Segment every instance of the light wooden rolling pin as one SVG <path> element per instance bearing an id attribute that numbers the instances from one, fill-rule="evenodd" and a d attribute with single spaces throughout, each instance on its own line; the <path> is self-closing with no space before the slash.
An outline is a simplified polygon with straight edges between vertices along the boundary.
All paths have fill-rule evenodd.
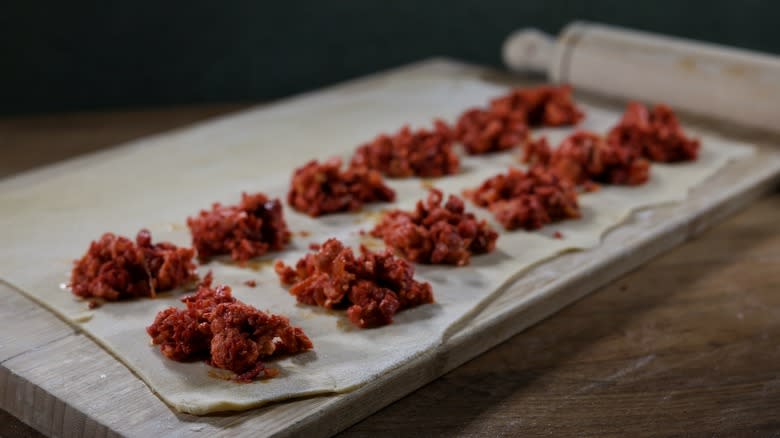
<path id="1" fill-rule="evenodd" d="M 611 97 L 666 103 L 675 108 L 768 131 L 780 132 L 780 57 L 722 46 L 675 38 L 592 23 L 575 22 L 565 27 L 557 39 L 533 29 L 519 30 L 508 37 L 503 48 L 503 59 L 512 70 L 545 72 L 552 81 L 571 84 L 576 88 Z"/>

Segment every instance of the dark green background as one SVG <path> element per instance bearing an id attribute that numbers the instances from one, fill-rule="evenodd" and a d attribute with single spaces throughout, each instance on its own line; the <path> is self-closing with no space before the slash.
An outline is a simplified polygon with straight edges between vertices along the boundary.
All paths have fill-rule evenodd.
<path id="1" fill-rule="evenodd" d="M 40 112 L 111 107 L 166 105 L 199 102 L 250 101 L 275 98 L 431 56 L 445 55 L 483 64 L 500 65 L 500 45 L 507 34 L 520 27 L 533 26 L 556 33 L 565 23 L 580 18 L 721 43 L 780 54 L 780 2 L 768 0 L 658 1 L 466 1 L 433 2 L 413 1 L 316 1 L 292 2 L 230 1 L 153 1 L 91 2 L 22 0 L 3 6 L 0 15 L 0 113 Z"/>

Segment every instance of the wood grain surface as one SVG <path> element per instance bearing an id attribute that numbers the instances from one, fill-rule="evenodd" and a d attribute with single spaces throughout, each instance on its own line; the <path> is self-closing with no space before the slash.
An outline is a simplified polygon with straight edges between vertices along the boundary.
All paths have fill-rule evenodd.
<path id="1" fill-rule="evenodd" d="M 780 347 L 780 233 L 776 232 L 780 216 L 780 195 L 774 194 L 740 214 L 582 300 L 342 432 L 342 436 L 446 436 L 583 435 L 588 436 L 737 435 L 780 436 Z M 240 108 L 232 105 L 8 119 L 0 120 L 0 170 L 3 176 L 54 160 L 169 129 Z M 83 349 L 95 348 L 55 318 L 36 319 L 43 310 L 8 288 L 1 290 L 0 318 L 4 320 L 36 320 L 40 325 L 15 334 L 13 341 L 3 346 L 0 363 L 23 367 L 58 367 L 33 353 L 21 354 L 31 344 L 49 347 L 45 349 L 70 351 L 76 361 Z M 5 413 L 0 413 L 0 436 L 28 436 L 37 434 Z M 80 393 L 76 404 L 88 404 L 90 387 L 69 387 L 69 375 L 59 376 L 60 399 L 66 394 Z M 81 428 L 97 436 L 112 434 L 100 423 Z M 113 414 L 141 424 L 144 420 L 131 411 Z M 0 377 L 0 396 L 14 397 L 3 390 L 12 386 Z M 70 406 L 53 406 L 68 418 Z M 24 418 L 36 418 L 34 403 Z M 163 432 L 147 424 L 147 432 Z M 95 387 L 99 387 L 101 376 L 96 376 Z"/>

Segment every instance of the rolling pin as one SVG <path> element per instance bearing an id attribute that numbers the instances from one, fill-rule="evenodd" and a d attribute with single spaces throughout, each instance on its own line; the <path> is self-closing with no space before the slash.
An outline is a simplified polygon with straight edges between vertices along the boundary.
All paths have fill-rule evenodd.
<path id="1" fill-rule="evenodd" d="M 611 97 L 657 103 L 666 103 L 674 108 L 751 127 L 780 132 L 780 58 L 766 54 L 711 44 L 586 22 L 574 22 L 565 27 L 557 39 L 533 29 L 520 30 L 508 36 L 503 47 L 503 60 L 511 70 L 543 72 L 554 82 L 571 84 L 576 88 Z"/>

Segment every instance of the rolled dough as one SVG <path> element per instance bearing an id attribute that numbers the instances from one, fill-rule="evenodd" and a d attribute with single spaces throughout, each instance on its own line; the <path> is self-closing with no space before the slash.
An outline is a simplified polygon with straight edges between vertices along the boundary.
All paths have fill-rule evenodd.
<path id="1" fill-rule="evenodd" d="M 81 329 L 137 373 L 164 401 L 179 411 L 196 414 L 246 409 L 279 400 L 316 394 L 350 391 L 437 345 L 445 334 L 452 334 L 477 309 L 530 266 L 568 250 L 585 249 L 598 245 L 602 236 L 638 208 L 684 200 L 689 190 L 707 179 L 730 160 L 752 153 L 752 147 L 709 137 L 704 138 L 700 160 L 690 164 L 653 164 L 650 183 L 637 188 L 609 187 L 581 196 L 582 219 L 553 224 L 537 232 L 501 231 L 495 252 L 473 258 L 469 267 L 417 266 L 417 276 L 432 283 L 437 303 L 401 312 L 391 326 L 368 330 L 355 329 L 341 313 L 300 305 L 280 286 L 271 265 L 275 257 L 293 263 L 307 251 L 307 244 L 335 236 L 352 245 L 365 243 L 377 249 L 381 244 L 359 236 L 359 229 L 369 231 L 382 208 L 410 208 L 427 194 L 424 187 L 430 184 L 456 194 L 517 163 L 515 153 L 463 158 L 460 175 L 432 180 L 388 180 L 399 196 L 396 204 L 375 204 L 359 213 L 310 218 L 285 207 L 285 215 L 295 236 L 289 250 L 264 257 L 242 268 L 225 261 L 214 261 L 198 269 L 201 275 L 212 269 L 216 283 L 230 284 L 238 298 L 261 309 L 289 316 L 293 324 L 301 326 L 314 342 L 315 350 L 272 363 L 282 372 L 278 378 L 242 385 L 224 379 L 224 373 L 201 363 L 179 363 L 163 358 L 144 332 L 159 310 L 178 303 L 184 291 L 161 294 L 158 298 L 108 304 L 92 311 L 60 286 L 68 281 L 72 261 L 84 253 L 90 241 L 107 231 L 133 236 L 142 226 L 150 229 L 154 239 L 190 245 L 185 219 L 214 202 L 237 203 L 241 191 L 261 191 L 284 199 L 292 169 L 310 159 L 349 154 L 356 146 L 382 132 L 393 131 L 405 123 L 427 127 L 435 116 L 452 122 L 466 108 L 484 103 L 507 89 L 483 81 L 448 63 L 435 71 L 410 69 L 348 87 L 321 92 L 127 145 L 58 166 L 50 167 L 0 183 L 0 277 Z M 604 133 L 621 114 L 584 105 L 587 116 L 581 127 Z M 541 129 L 555 145 L 570 129 Z M 487 211 L 468 205 L 473 212 L 492 221 Z M 258 282 L 255 289 L 243 285 L 250 278 Z M 550 237 L 558 230 L 564 239 Z"/>

